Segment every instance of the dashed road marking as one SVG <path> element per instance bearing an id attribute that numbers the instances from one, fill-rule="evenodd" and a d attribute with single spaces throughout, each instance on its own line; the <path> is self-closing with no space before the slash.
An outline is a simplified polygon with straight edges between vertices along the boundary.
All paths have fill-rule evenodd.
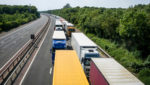
<path id="1" fill-rule="evenodd" d="M 50 69 L 50 76 L 52 72 L 52 66 Z"/>

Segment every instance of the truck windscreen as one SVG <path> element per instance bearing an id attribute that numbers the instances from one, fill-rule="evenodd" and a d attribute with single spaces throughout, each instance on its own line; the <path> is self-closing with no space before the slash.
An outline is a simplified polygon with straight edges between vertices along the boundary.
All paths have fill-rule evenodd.
<path id="1" fill-rule="evenodd" d="M 85 58 L 97 57 L 100 57 L 99 54 L 85 54 Z"/>
<path id="2" fill-rule="evenodd" d="M 62 25 L 57 25 L 54 27 L 62 27 Z"/>
<path id="3" fill-rule="evenodd" d="M 67 42 L 63 39 L 56 39 L 55 38 L 54 43 L 65 43 Z"/>
<path id="4" fill-rule="evenodd" d="M 89 58 L 85 58 L 84 61 L 84 65 L 89 66 L 90 66 L 90 63 L 91 59 Z"/>
<path id="5" fill-rule="evenodd" d="M 90 66 L 91 57 L 100 57 L 99 54 L 85 54 L 84 65 L 89 66 Z"/>
<path id="6" fill-rule="evenodd" d="M 68 29 L 68 31 L 70 31 L 74 32 L 76 30 L 74 29 Z"/>

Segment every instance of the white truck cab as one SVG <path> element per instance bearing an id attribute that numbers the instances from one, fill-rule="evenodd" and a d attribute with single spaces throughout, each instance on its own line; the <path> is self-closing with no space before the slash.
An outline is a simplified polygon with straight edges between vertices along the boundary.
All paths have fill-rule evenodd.
<path id="1" fill-rule="evenodd" d="M 84 49 L 84 47 L 81 52 L 81 63 L 87 76 L 89 76 L 90 66 L 91 58 L 96 58 L 100 57 L 99 52 L 98 53 L 97 48 L 88 48 Z"/>
<path id="2" fill-rule="evenodd" d="M 54 30 L 58 31 L 62 31 L 63 29 L 63 25 L 59 19 L 56 19 L 55 27 Z"/>

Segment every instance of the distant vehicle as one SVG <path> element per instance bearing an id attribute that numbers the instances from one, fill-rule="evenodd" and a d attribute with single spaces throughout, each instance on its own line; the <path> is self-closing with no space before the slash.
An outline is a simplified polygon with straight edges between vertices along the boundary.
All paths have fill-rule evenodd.
<path id="1" fill-rule="evenodd" d="M 66 37 L 64 31 L 54 31 L 54 33 L 52 37 L 52 47 L 51 51 L 52 55 L 52 62 L 54 65 L 55 55 L 55 50 L 64 49 L 66 48 Z"/>
<path id="2" fill-rule="evenodd" d="M 67 20 L 63 19 L 65 18 L 60 18 L 60 20 L 62 23 Z"/>
<path id="3" fill-rule="evenodd" d="M 66 31 L 66 26 L 67 28 L 66 23 L 67 23 L 69 22 L 65 20 L 61 20 L 61 21 L 63 25 L 65 33 Z"/>
<path id="4" fill-rule="evenodd" d="M 75 28 L 73 24 L 71 23 L 66 22 L 66 23 L 65 27 L 66 25 L 65 29 L 67 33 L 68 37 L 70 37 L 72 32 L 75 32 Z"/>
<path id="5" fill-rule="evenodd" d="M 57 19 L 61 18 L 59 16 L 55 16 L 56 20 Z"/>
<path id="6" fill-rule="evenodd" d="M 63 25 L 59 19 L 56 19 L 56 21 L 55 25 L 54 30 L 63 30 Z"/>
<path id="7" fill-rule="evenodd" d="M 53 85 L 89 85 L 88 80 L 87 80 L 81 65 L 77 55 L 75 51 L 73 50 L 56 50 L 55 63 L 54 67 L 53 80 Z"/>
<path id="8" fill-rule="evenodd" d="M 120 64 L 115 60 L 112 58 L 92 58 L 91 60 L 90 75 L 90 79 L 89 77 L 91 84 L 92 85 L 145 85 L 139 80 L 132 74 Z"/>
<path id="9" fill-rule="evenodd" d="M 97 50 L 98 46 L 97 48 L 97 45 L 86 36 L 82 33 L 72 33 L 71 40 L 71 44 L 73 48 L 77 53 L 80 61 L 81 62 L 85 72 L 87 76 L 88 77 L 89 77 L 90 65 L 91 58 L 96 57 L 100 57 L 100 55 L 98 51 Z"/>

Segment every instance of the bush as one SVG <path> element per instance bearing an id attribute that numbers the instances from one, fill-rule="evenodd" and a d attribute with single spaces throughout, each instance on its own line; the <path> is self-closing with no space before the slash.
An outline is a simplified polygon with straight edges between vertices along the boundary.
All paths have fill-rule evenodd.
<path id="1" fill-rule="evenodd" d="M 0 33 L 2 30 L 2 28 L 0 28 Z"/>
<path id="2" fill-rule="evenodd" d="M 5 22 L 3 26 L 4 26 L 4 29 L 2 29 L 6 31 L 9 30 L 12 26 L 12 25 L 10 21 L 6 21 L 8 22 Z"/>
<path id="3" fill-rule="evenodd" d="M 117 8 L 102 8 L 88 7 L 78 8 L 80 7 L 66 9 L 52 10 L 47 11 L 52 14 L 55 14 L 61 16 L 70 22 L 76 25 L 78 29 L 82 30 L 81 31 L 86 33 L 88 37 L 92 39 L 96 44 L 100 46 L 105 50 L 120 63 L 131 71 L 137 74 L 142 70 L 146 68 L 149 69 L 150 67 L 150 58 L 147 58 L 150 53 L 150 43 L 149 45 L 150 39 L 150 17 L 149 10 L 150 4 L 147 5 L 137 5 L 133 7 L 127 9 Z M 148 81 L 144 81 L 145 84 Z"/>
<path id="4" fill-rule="evenodd" d="M 105 52 L 107 52 L 120 63 L 124 66 L 128 68 L 132 68 L 131 70 L 134 72 L 138 73 L 141 69 L 139 69 L 143 67 L 143 65 L 142 60 L 139 59 L 134 56 L 134 52 L 130 52 L 126 49 L 121 46 L 119 46 L 116 44 L 106 39 L 100 38 L 97 37 L 92 34 L 87 33 L 89 34 L 86 35 L 94 41 L 94 42 L 105 50 L 107 51 Z"/>
<path id="5" fill-rule="evenodd" d="M 12 23 L 13 27 L 17 27 L 18 25 L 16 21 L 12 21 Z"/>
<path id="6" fill-rule="evenodd" d="M 2 27 L 3 23 L 1 21 L 0 23 L 0 27 L 2 30 Z"/>
<path id="7" fill-rule="evenodd" d="M 142 69 L 139 73 L 138 75 L 139 79 L 143 81 L 145 84 L 146 85 L 150 85 L 150 69 Z"/>
<path id="8" fill-rule="evenodd" d="M 35 19 L 39 17 L 39 13 L 38 13 L 36 8 L 33 6 L 14 6 L 4 5 L 0 5 L 0 9 L 2 9 L 3 11 L 0 10 L 0 26 L 1 30 L 0 31 L 7 31 L 22 24 L 24 24 Z M 31 8 L 31 11 L 27 10 L 30 8 Z M 7 11 L 6 9 L 7 7 Z M 3 10 L 4 8 L 5 10 Z"/>
<path id="9" fill-rule="evenodd" d="M 149 55 L 143 64 L 144 64 L 145 67 L 150 68 L 150 55 Z"/>

